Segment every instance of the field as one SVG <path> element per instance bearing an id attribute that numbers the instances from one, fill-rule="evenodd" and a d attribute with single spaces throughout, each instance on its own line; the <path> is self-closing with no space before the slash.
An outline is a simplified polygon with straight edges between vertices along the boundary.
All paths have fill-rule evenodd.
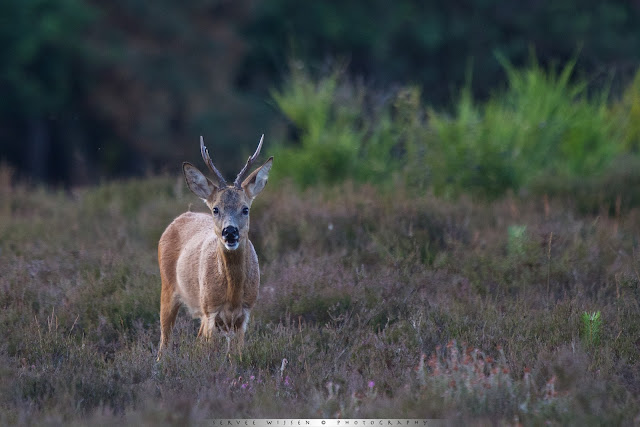
<path id="1" fill-rule="evenodd" d="M 106 183 L 93 188 L 55 191 L 10 184 L 5 170 L 0 181 L 0 326 L 0 424 L 185 424 L 217 417 L 455 418 L 468 421 L 537 424 L 632 424 L 640 418 L 640 285 L 638 244 L 640 211 L 633 207 L 585 213 L 567 199 L 507 195 L 490 202 L 466 198 L 448 199 L 403 191 L 381 191 L 365 184 L 344 183 L 302 191 L 284 181 L 267 187 L 253 207 L 251 237 L 261 261 L 261 292 L 247 335 L 244 357 L 227 357 L 222 342 L 206 343 L 196 339 L 198 323 L 181 310 L 170 349 L 158 364 L 160 282 L 156 256 L 158 238 L 168 223 L 183 211 L 206 209 L 186 188 L 180 176 Z"/>

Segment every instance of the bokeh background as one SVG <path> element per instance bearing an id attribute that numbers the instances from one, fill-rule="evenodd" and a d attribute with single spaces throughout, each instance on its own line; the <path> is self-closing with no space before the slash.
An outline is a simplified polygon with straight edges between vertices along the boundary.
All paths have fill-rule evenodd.
<path id="1" fill-rule="evenodd" d="M 15 179 L 66 187 L 100 182 L 109 178 L 176 172 L 182 160 L 197 160 L 199 135 L 203 135 L 220 169 L 231 175 L 265 132 L 269 148 L 302 146 L 311 124 L 304 124 L 277 95 L 288 95 L 306 83 L 317 89 L 328 80 L 335 85 L 339 105 L 361 96 L 369 100 L 350 105 L 360 120 L 379 119 L 375 109 L 394 108 L 399 93 L 416 97 L 416 111 L 426 112 L 420 127 L 431 127 L 427 109 L 456 118 L 464 89 L 473 103 L 482 103 L 514 87 L 507 68 L 538 67 L 542 76 L 555 77 L 570 63 L 569 82 L 586 84 L 579 96 L 605 93 L 607 105 L 622 98 L 632 82 L 640 61 L 640 1 L 576 1 L 567 0 L 520 2 L 501 0 L 449 1 L 341 1 L 303 2 L 295 0 L 195 0 L 187 2 L 124 0 L 5 0 L 0 3 L 0 161 L 11 167 Z M 352 148 L 362 161 L 361 149 L 374 130 L 353 121 L 359 133 Z M 387 142 L 394 149 L 376 153 L 382 162 L 410 152 L 397 140 Z M 308 94 L 307 114 L 314 116 L 319 100 Z M 337 164 L 315 174 L 342 176 Z M 520 187 L 521 181 L 497 177 L 505 182 L 497 187 Z M 314 125 L 331 128 L 331 123 L 319 122 Z M 474 187 L 475 177 L 462 185 Z M 315 177 L 299 178 L 304 184 Z M 628 140 L 623 151 L 631 152 Z M 477 114 L 484 119 L 483 106 Z"/>

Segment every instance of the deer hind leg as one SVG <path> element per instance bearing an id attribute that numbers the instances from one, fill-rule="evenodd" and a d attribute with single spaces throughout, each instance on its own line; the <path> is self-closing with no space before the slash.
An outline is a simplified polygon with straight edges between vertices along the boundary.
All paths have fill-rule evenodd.
<path id="1" fill-rule="evenodd" d="M 157 360 L 160 360 L 163 349 L 168 345 L 172 329 L 174 325 L 180 307 L 178 299 L 173 295 L 172 288 L 170 291 L 164 282 L 163 285 L 161 295 L 160 323 L 161 327 L 161 336 Z"/>
<path id="2" fill-rule="evenodd" d="M 197 336 L 197 338 L 205 338 L 205 335 L 204 337 L 207 322 L 207 318 L 206 316 L 202 316 L 200 319 L 200 325 L 199 330 Z"/>

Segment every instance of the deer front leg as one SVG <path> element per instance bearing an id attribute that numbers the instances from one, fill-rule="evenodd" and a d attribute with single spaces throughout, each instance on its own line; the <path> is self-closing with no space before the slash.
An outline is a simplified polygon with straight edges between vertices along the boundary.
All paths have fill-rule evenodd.
<path id="1" fill-rule="evenodd" d="M 242 322 L 240 326 L 236 331 L 236 348 L 238 353 L 241 358 L 242 356 L 242 352 L 244 344 L 244 339 L 245 333 L 247 329 L 250 317 L 250 310 L 246 308 L 243 311 L 243 317 Z"/>

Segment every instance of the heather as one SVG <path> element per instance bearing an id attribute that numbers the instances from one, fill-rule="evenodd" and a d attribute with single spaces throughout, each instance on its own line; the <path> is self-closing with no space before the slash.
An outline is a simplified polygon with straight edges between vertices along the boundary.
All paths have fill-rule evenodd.
<path id="1" fill-rule="evenodd" d="M 177 176 L 104 183 L 100 186 L 64 191 L 30 188 L 12 181 L 3 169 L 0 212 L 0 321 L 4 332 L 1 343 L 0 420 L 3 424 L 190 424 L 215 417 L 394 417 L 447 418 L 485 423 L 629 424 L 637 420 L 640 388 L 639 342 L 638 209 L 625 207 L 588 213 L 562 198 L 522 195 L 482 201 L 465 196 L 451 200 L 398 187 L 390 191 L 350 180 L 330 186 L 301 189 L 286 180 L 268 187 L 252 208 L 252 238 L 260 258 L 262 275 L 261 294 L 248 331 L 243 358 L 224 354 L 222 341 L 208 344 L 196 339 L 198 323 L 180 312 L 171 347 L 158 364 L 155 359 L 158 344 L 160 283 L 156 257 L 157 240 L 167 223 L 184 210 L 205 210 Z"/>

